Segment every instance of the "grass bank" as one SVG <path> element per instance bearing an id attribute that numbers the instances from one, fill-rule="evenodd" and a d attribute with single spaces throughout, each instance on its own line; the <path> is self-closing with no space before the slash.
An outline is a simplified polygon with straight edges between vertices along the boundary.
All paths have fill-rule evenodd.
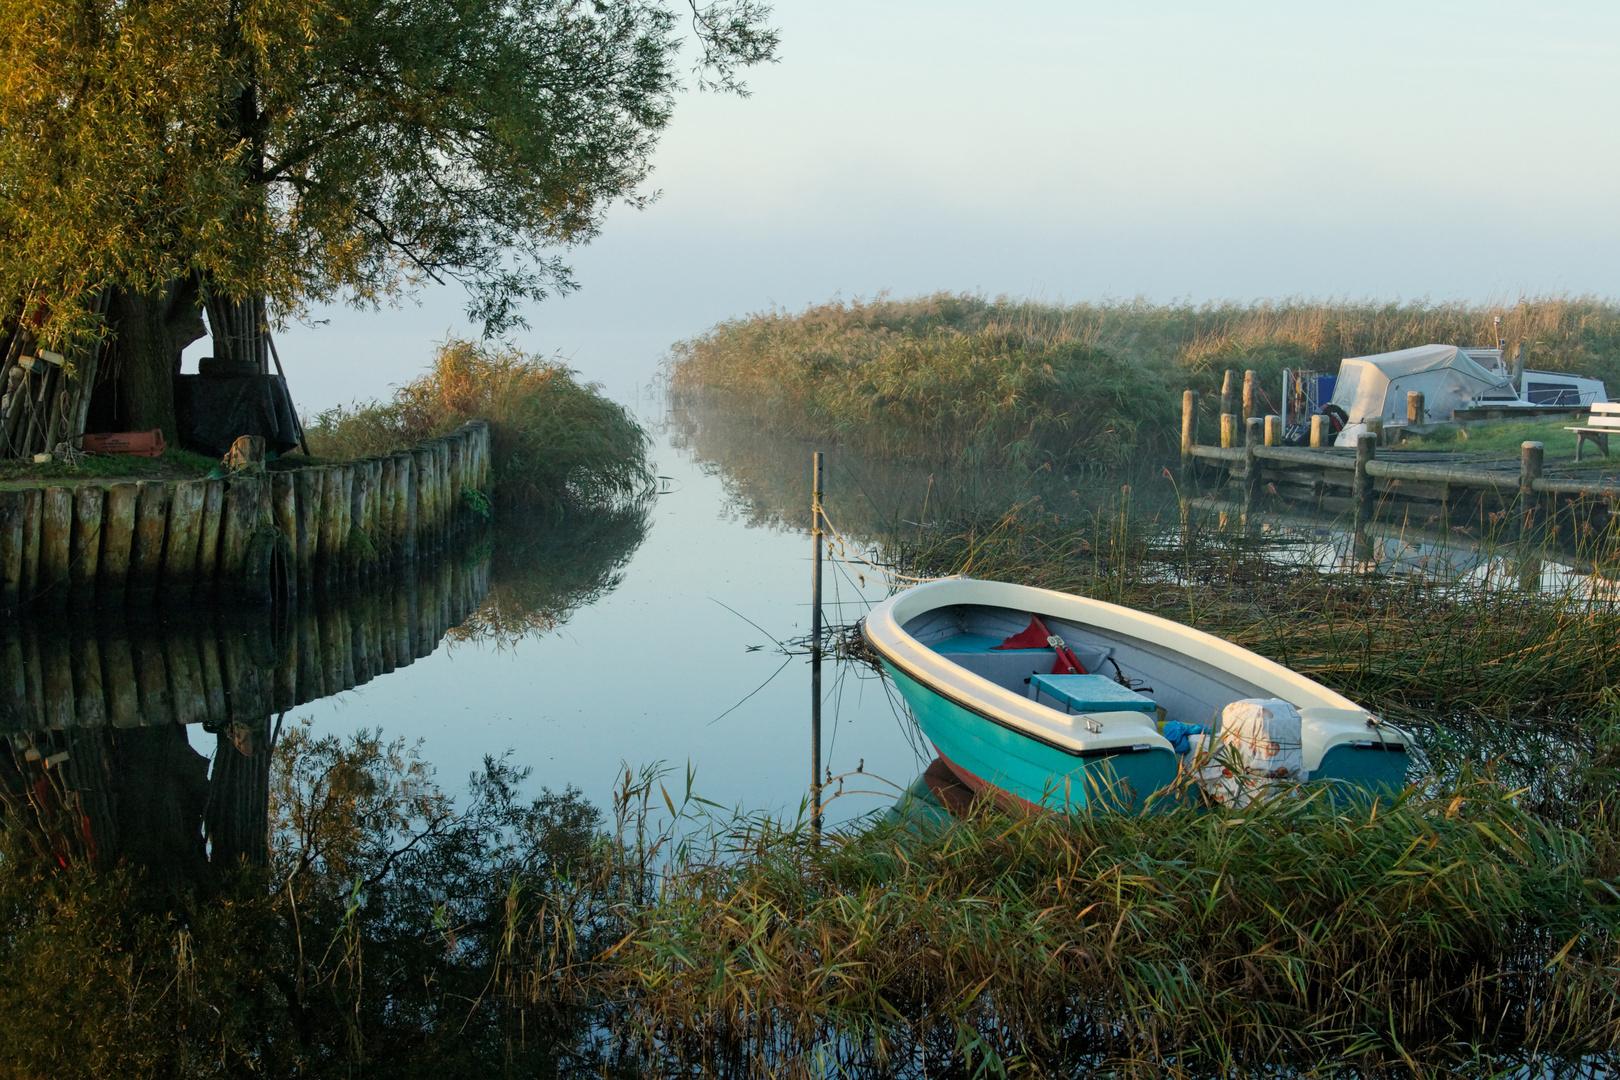
<path id="1" fill-rule="evenodd" d="M 329 410 L 317 416 L 305 431 L 314 456 L 341 461 L 395 451 L 450 432 L 469 419 L 482 418 L 490 422 L 492 443 L 491 492 L 505 506 L 554 511 L 566 504 L 605 505 L 636 502 L 650 489 L 653 479 L 646 455 L 651 439 L 623 407 L 603 397 L 595 386 L 578 382 L 564 365 L 505 346 L 492 348 L 454 339 L 441 345 L 429 372 L 396 391 L 392 400 Z"/>
<path id="2" fill-rule="evenodd" d="M 1496 315 L 1509 348 L 1524 344 L 1528 364 L 1598 376 L 1620 387 L 1620 305 L 1590 297 L 1534 297 L 1510 306 L 1292 300 L 1251 304 L 1155 305 L 1142 302 L 1058 305 L 942 293 L 927 297 L 818 305 L 796 314 L 777 311 L 729 321 L 673 348 L 667 375 L 676 398 L 710 397 L 728 412 L 801 436 L 833 441 L 864 453 L 913 462 L 961 461 L 1029 465 L 1124 461 L 1136 452 L 1170 451 L 1178 433 L 1182 389 L 1218 392 L 1224 368 L 1255 369 L 1268 393 L 1278 394 L 1283 367 L 1335 372 L 1341 359 L 1429 343 L 1494 344 Z"/>
<path id="3" fill-rule="evenodd" d="M 1317 1075 L 1492 1076 L 1527 1067 L 1547 1076 L 1620 1044 L 1614 901 L 1601 851 L 1614 819 L 1594 803 L 1575 826 L 1548 821 L 1487 772 L 1367 808 L 1285 798 L 1234 813 L 1009 818 L 988 811 L 926 831 L 888 824 L 816 838 L 800 825 L 763 819 L 695 820 L 673 777 L 626 774 L 612 823 L 570 791 L 522 797 L 523 773 L 494 758 L 454 806 L 408 747 L 365 733 L 343 741 L 294 728 L 279 745 L 272 782 L 270 865 L 225 867 L 205 880 L 177 881 L 171 868 L 115 863 L 89 845 L 38 763 L 11 770 L 0 891 L 7 946 L 0 957 L 0 1069 L 11 1075 L 356 1075 L 481 1080 L 493 1075 L 745 1077 L 1078 1075 L 1200 1077 Z M 1610 723 L 1609 763 L 1580 762 L 1587 792 L 1612 791 L 1615 724 Z"/>

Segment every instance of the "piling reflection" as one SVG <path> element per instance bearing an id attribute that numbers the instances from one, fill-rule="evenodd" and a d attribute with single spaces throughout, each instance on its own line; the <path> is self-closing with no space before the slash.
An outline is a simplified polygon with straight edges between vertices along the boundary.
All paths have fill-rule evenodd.
<path id="1" fill-rule="evenodd" d="M 0 728 L 10 752 L 0 751 L 0 798 L 12 822 L 25 822 L 43 852 L 109 864 L 122 859 L 180 881 L 243 860 L 262 865 L 267 857 L 270 769 L 279 729 L 297 706 L 357 688 L 444 648 L 469 643 L 508 645 L 527 635 L 548 632 L 619 584 L 623 566 L 647 533 L 646 505 L 640 506 L 513 523 L 479 538 L 468 550 L 279 608 L 248 606 L 137 618 L 82 613 L 71 619 L 17 621 L 0 628 Z M 192 748 L 191 724 L 214 736 L 211 758 Z"/>

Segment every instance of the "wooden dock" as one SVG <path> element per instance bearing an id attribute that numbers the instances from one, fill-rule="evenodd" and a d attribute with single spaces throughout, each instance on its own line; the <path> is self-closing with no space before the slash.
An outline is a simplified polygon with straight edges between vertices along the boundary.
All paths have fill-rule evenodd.
<path id="1" fill-rule="evenodd" d="M 1182 450 L 1183 474 L 1190 477 L 1213 470 L 1223 481 L 1238 485 L 1241 505 L 1249 509 L 1263 499 L 1307 509 L 1351 514 L 1357 527 L 1374 518 L 1415 506 L 1458 524 L 1483 520 L 1506 523 L 1517 532 L 1561 516 L 1583 526 L 1607 527 L 1620 491 L 1620 483 L 1547 473 L 1543 443 L 1524 442 L 1518 460 L 1457 453 L 1402 450 L 1385 446 L 1381 429 L 1359 435 L 1354 449 L 1325 446 L 1320 422 L 1313 424 L 1311 448 L 1281 446 L 1282 424 L 1279 416 L 1249 416 L 1241 422 L 1234 413 L 1221 413 L 1221 445 L 1204 445 L 1200 439 L 1197 392 L 1189 390 L 1183 395 Z M 1422 416 L 1422 398 L 1410 405 Z M 1229 407 L 1229 395 L 1223 395 L 1223 407 Z"/>

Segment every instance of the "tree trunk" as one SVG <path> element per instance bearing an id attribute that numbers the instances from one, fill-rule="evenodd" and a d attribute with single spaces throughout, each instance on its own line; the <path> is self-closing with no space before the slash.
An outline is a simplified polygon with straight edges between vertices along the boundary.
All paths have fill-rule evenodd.
<path id="1" fill-rule="evenodd" d="M 177 442 L 174 384 L 182 349 L 205 334 L 196 284 L 188 279 L 155 293 L 115 292 L 107 317 L 114 335 L 111 347 L 109 380 L 102 393 L 110 395 L 109 410 L 100 413 L 102 423 L 110 430 L 147 430 L 158 427 L 171 445 Z"/>

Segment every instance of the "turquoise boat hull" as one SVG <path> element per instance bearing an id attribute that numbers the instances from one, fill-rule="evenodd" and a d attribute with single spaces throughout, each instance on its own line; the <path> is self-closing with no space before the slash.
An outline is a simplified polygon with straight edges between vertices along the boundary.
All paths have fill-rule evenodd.
<path id="1" fill-rule="evenodd" d="M 1176 801 L 1168 795 L 1178 776 L 1178 759 L 1171 750 L 1154 747 L 1116 752 L 1078 754 L 1044 742 L 996 722 L 970 706 L 937 693 L 885 660 L 883 665 L 906 700 L 921 730 L 955 774 L 976 791 L 988 790 L 1001 801 L 1046 810 L 1096 810 L 1135 811 Z M 1162 791 L 1166 797 L 1151 799 Z"/>

